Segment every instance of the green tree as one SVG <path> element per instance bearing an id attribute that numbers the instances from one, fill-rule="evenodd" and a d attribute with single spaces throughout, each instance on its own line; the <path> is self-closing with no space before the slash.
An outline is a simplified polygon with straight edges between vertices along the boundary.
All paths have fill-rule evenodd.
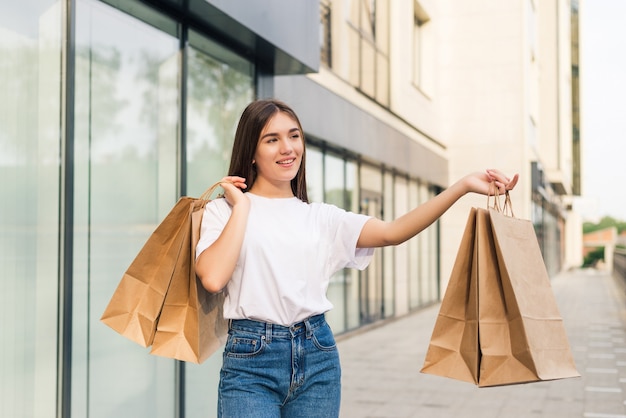
<path id="1" fill-rule="evenodd" d="M 622 231 L 626 231 L 626 222 L 613 218 L 609 216 L 605 216 L 597 223 L 585 222 L 583 225 L 583 234 L 585 234 L 612 227 L 616 227 L 619 235 Z"/>

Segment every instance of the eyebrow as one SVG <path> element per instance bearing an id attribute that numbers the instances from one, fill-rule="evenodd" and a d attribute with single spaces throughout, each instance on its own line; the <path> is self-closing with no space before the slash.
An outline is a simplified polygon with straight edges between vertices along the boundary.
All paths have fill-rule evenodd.
<path id="1" fill-rule="evenodd" d="M 278 136 L 278 133 L 276 133 L 270 132 L 272 133 L 267 133 L 260 138 L 263 139 L 267 137 L 274 136 Z M 288 132 L 288 133 L 299 132 L 300 130 L 299 128 L 295 127 L 296 128 L 291 128 Z"/>

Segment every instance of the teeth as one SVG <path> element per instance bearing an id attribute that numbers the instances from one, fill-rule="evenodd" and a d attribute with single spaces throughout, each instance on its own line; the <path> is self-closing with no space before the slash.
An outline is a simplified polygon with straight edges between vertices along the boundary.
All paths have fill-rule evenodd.
<path id="1" fill-rule="evenodd" d="M 278 164 L 289 164 L 295 161 L 295 159 L 290 159 L 292 160 L 287 160 L 278 162 Z"/>

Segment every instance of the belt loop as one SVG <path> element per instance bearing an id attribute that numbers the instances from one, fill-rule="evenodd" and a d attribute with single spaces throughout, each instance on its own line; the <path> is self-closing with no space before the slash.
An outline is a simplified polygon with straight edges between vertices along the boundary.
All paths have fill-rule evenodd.
<path id="1" fill-rule="evenodd" d="M 272 339 L 272 325 L 271 323 L 267 323 L 265 324 L 266 332 L 265 336 L 266 340 L 266 343 L 271 343 Z"/>
<path id="2" fill-rule="evenodd" d="M 231 330 L 232 330 L 232 319 L 228 319 L 228 329 Z"/>
<path id="3" fill-rule="evenodd" d="M 306 338 L 309 339 L 311 338 L 312 334 L 312 328 L 310 322 L 310 318 L 308 318 L 304 320 L 304 323 L 306 331 Z"/>

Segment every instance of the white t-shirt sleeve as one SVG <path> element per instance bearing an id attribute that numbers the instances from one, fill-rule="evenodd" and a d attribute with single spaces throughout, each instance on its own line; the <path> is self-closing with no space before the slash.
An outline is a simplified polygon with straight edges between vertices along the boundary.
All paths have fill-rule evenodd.
<path id="1" fill-rule="evenodd" d="M 220 198 L 207 203 L 204 209 L 202 220 L 199 240 L 196 246 L 196 258 L 207 248 L 215 242 L 220 235 L 230 217 L 232 210 L 225 199 Z"/>
<path id="2" fill-rule="evenodd" d="M 357 242 L 363 227 L 370 218 L 369 216 L 346 211 L 342 209 L 329 205 L 330 211 L 330 222 L 329 226 L 331 233 L 331 250 L 329 255 L 330 269 L 331 275 L 344 268 L 355 268 L 361 270 L 365 269 L 369 265 L 375 249 L 373 248 L 356 248 Z"/>

